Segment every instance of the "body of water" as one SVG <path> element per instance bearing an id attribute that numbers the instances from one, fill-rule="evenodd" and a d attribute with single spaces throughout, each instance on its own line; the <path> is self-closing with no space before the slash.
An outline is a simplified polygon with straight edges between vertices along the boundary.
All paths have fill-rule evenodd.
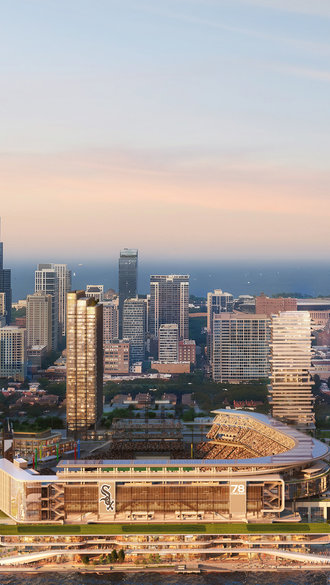
<path id="1" fill-rule="evenodd" d="M 264 262 L 215 262 L 206 261 L 202 264 L 190 261 L 170 262 L 144 262 L 140 258 L 138 273 L 138 291 L 142 294 L 148 293 L 150 274 L 190 274 L 190 293 L 199 296 L 205 296 L 208 291 L 219 288 L 236 296 L 240 294 L 259 294 L 263 292 L 269 295 L 276 293 L 283 292 L 306 294 L 314 296 L 321 295 L 330 295 L 330 264 L 321 263 L 283 262 Z M 117 262 L 71 262 L 64 259 L 72 270 L 73 274 L 72 285 L 73 290 L 85 288 L 86 284 L 104 284 L 105 289 L 110 288 L 118 289 L 118 267 Z M 29 293 L 34 292 L 34 272 L 37 264 L 29 263 L 7 262 L 7 266 L 12 268 L 13 301 L 23 298 Z M 53 260 L 61 262 L 62 258 Z"/>
<path id="2" fill-rule="evenodd" d="M 202 575 L 182 575 L 151 573 L 137 573 L 133 575 L 121 573 L 99 575 L 72 573 L 65 574 L 45 573 L 37 575 L 25 574 L 0 574 L 0 585 L 46 585 L 330 585 L 330 573 L 310 572 L 296 572 L 280 573 L 276 572 L 268 573 L 210 573 Z"/>

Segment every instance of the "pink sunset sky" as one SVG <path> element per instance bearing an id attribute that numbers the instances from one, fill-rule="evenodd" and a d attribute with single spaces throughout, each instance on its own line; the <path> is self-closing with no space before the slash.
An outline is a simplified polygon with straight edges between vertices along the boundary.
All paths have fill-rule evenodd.
<path id="1" fill-rule="evenodd" d="M 4 57 L 1 81 L 1 107 L 0 166 L 2 233 L 8 258 L 42 258 L 116 257 L 121 247 L 138 247 L 144 257 L 234 258 L 325 259 L 329 257 L 330 209 L 330 105 L 330 11 L 325 2 L 258 0 L 165 0 L 160 6 L 148 0 L 98 0 L 59 0 L 40 1 L 3 0 L 0 51 Z"/>

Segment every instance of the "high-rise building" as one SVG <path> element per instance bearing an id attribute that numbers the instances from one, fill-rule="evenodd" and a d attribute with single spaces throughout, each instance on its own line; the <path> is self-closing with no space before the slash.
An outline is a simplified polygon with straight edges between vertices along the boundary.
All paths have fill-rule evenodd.
<path id="1" fill-rule="evenodd" d="M 277 315 L 272 315 L 271 332 L 271 380 L 272 412 L 273 416 L 282 419 L 302 425 L 312 426 L 315 420 L 313 410 L 312 383 L 310 374 L 312 353 L 311 346 L 311 322 L 309 312 L 305 311 L 292 311 L 288 312 L 281 312 Z"/>
<path id="2" fill-rule="evenodd" d="M 263 292 L 261 295 L 256 297 L 255 302 L 255 312 L 258 314 L 265 314 L 269 317 L 274 314 L 285 311 L 297 311 L 297 299 L 289 297 L 287 298 L 280 297 L 276 298 L 271 298 L 267 297 Z"/>
<path id="3" fill-rule="evenodd" d="M 7 326 L 0 328 L 0 377 L 8 378 L 12 378 L 17 381 L 24 381 L 26 377 L 26 330 L 15 326 Z"/>
<path id="4" fill-rule="evenodd" d="M 59 340 L 66 335 L 66 313 L 67 293 L 71 291 L 72 281 L 72 275 L 71 270 L 68 269 L 67 264 L 62 264 L 54 263 L 50 265 L 56 272 L 58 280 L 58 310 L 59 332 Z"/>
<path id="5" fill-rule="evenodd" d="M 160 325 L 173 323 L 178 325 L 180 339 L 189 339 L 189 275 L 150 275 L 150 298 L 149 321 L 149 332 L 157 338 Z"/>
<path id="6" fill-rule="evenodd" d="M 213 328 L 213 318 L 214 314 L 218 314 L 223 312 L 228 313 L 233 312 L 234 302 L 233 295 L 229 293 L 224 292 L 220 289 L 216 289 L 212 292 L 207 293 L 207 354 L 210 365 L 212 362 L 212 350 Z"/>
<path id="7" fill-rule="evenodd" d="M 131 298 L 124 301 L 123 316 L 123 337 L 130 340 L 130 359 L 131 363 L 139 362 L 144 360 L 145 356 L 146 326 L 146 299 Z"/>
<path id="8" fill-rule="evenodd" d="M 0 327 L 2 327 L 6 325 L 6 315 L 5 294 L 4 292 L 0 292 Z"/>
<path id="9" fill-rule="evenodd" d="M 177 362 L 178 360 L 179 333 L 178 326 L 175 322 L 175 324 L 165 324 L 161 325 L 159 329 L 158 344 L 158 360 L 165 362 Z"/>
<path id="10" fill-rule="evenodd" d="M 0 241 L 0 293 L 5 293 L 5 320 L 7 325 L 9 325 L 11 321 L 12 294 L 11 283 L 11 269 L 3 269 L 3 242 Z M 0 224 L 0 238 L 1 236 L 1 222 Z"/>
<path id="11" fill-rule="evenodd" d="M 87 284 L 85 293 L 86 297 L 90 298 L 92 297 L 96 300 L 100 302 L 104 301 L 103 300 L 104 290 L 104 285 L 88 285 Z"/>
<path id="12" fill-rule="evenodd" d="M 213 348 L 212 373 L 214 382 L 236 382 L 263 379 L 269 377 L 270 320 L 264 315 L 256 315 L 235 313 L 221 313 L 213 315 Z"/>
<path id="13" fill-rule="evenodd" d="M 45 346 L 48 353 L 52 348 L 52 296 L 40 291 L 38 292 L 27 296 L 26 322 L 27 334 L 27 347 L 30 348 L 33 346 Z"/>
<path id="14" fill-rule="evenodd" d="M 71 270 L 68 269 L 67 264 L 48 263 L 46 264 L 39 264 L 38 269 L 50 270 L 54 270 L 56 274 L 57 278 L 58 298 L 57 305 L 58 303 L 58 341 L 60 341 L 61 337 L 65 337 L 66 333 L 66 308 L 67 294 L 71 289 L 71 285 L 72 275 Z M 51 284 L 47 285 L 51 287 Z"/>
<path id="15" fill-rule="evenodd" d="M 68 292 L 67 301 L 67 388 L 66 394 L 67 420 L 67 427 L 69 432 L 82 437 L 86 436 L 89 429 L 95 429 L 102 412 L 103 384 L 103 323 L 102 304 L 97 304 L 93 298 L 86 298 L 84 291 Z"/>
<path id="16" fill-rule="evenodd" d="M 111 342 L 119 337 L 119 319 L 118 296 L 115 300 L 103 301 L 103 336 L 104 344 Z"/>
<path id="17" fill-rule="evenodd" d="M 56 269 L 51 267 L 52 265 L 50 264 L 39 264 L 38 268 L 35 272 L 35 292 L 39 292 L 39 291 L 51 296 L 52 300 L 52 349 L 57 351 L 58 343 L 59 319 L 59 282 Z"/>
<path id="18" fill-rule="evenodd" d="M 212 292 L 207 293 L 207 330 L 211 332 L 212 330 L 212 322 L 214 314 L 218 314 L 222 312 L 233 312 L 234 300 L 232 294 L 224 292 L 220 289 L 216 289 Z"/>
<path id="19" fill-rule="evenodd" d="M 126 299 L 135 298 L 137 295 L 137 277 L 138 255 L 138 249 L 131 249 L 125 248 L 120 251 L 119 264 L 119 337 L 123 337 L 123 312 L 124 302 Z"/>
<path id="20" fill-rule="evenodd" d="M 115 339 L 110 342 L 104 343 L 104 375 L 123 374 L 128 374 L 130 370 L 130 342 L 128 339 L 118 340 L 120 339 Z"/>

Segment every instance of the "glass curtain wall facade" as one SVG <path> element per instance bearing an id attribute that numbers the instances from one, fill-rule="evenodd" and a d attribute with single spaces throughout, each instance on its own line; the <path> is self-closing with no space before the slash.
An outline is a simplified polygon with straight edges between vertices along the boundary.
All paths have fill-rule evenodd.
<path id="1" fill-rule="evenodd" d="M 123 334 L 123 315 L 124 301 L 127 299 L 133 298 L 137 296 L 137 277 L 138 255 L 138 249 L 128 249 L 126 248 L 120 251 L 119 264 L 119 338 L 122 338 Z"/>
<path id="2" fill-rule="evenodd" d="M 150 301 L 149 324 L 149 331 L 154 337 L 158 338 L 159 329 L 162 324 L 177 324 L 179 329 L 179 335 L 180 339 L 189 339 L 189 275 L 152 275 L 150 278 Z"/>
<path id="3" fill-rule="evenodd" d="M 93 298 L 84 298 L 84 291 L 69 293 L 67 299 L 67 389 L 66 393 L 67 409 L 67 425 L 68 431 L 79 436 L 85 436 L 89 429 L 95 429 L 102 412 L 103 376 L 103 320 L 102 305 L 97 304 Z"/>
<path id="4" fill-rule="evenodd" d="M 311 321 L 309 311 L 287 311 L 272 316 L 271 331 L 271 379 L 272 415 L 277 418 L 304 425 L 313 426 L 315 421 L 313 410 L 312 382 L 310 373 L 312 353 L 311 342 Z"/>
<path id="5" fill-rule="evenodd" d="M 124 300 L 123 319 L 123 337 L 129 340 L 130 344 L 130 362 L 133 363 L 143 361 L 145 357 L 146 325 L 146 299 L 140 299 L 134 298 Z"/>

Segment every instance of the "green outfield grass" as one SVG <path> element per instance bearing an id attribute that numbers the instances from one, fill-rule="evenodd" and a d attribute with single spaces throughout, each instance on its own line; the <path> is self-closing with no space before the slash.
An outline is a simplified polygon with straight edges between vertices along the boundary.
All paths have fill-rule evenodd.
<path id="1" fill-rule="evenodd" d="M 226 523 L 220 524 L 206 523 L 204 524 L 102 524 L 66 525 L 8 525 L 0 524 L 0 535 L 62 535 L 105 535 L 134 534 L 241 534 L 271 533 L 273 534 L 288 533 L 330 533 L 330 525 L 327 523 L 289 523 L 267 524 L 247 524 L 243 523 L 235 524 Z"/>

